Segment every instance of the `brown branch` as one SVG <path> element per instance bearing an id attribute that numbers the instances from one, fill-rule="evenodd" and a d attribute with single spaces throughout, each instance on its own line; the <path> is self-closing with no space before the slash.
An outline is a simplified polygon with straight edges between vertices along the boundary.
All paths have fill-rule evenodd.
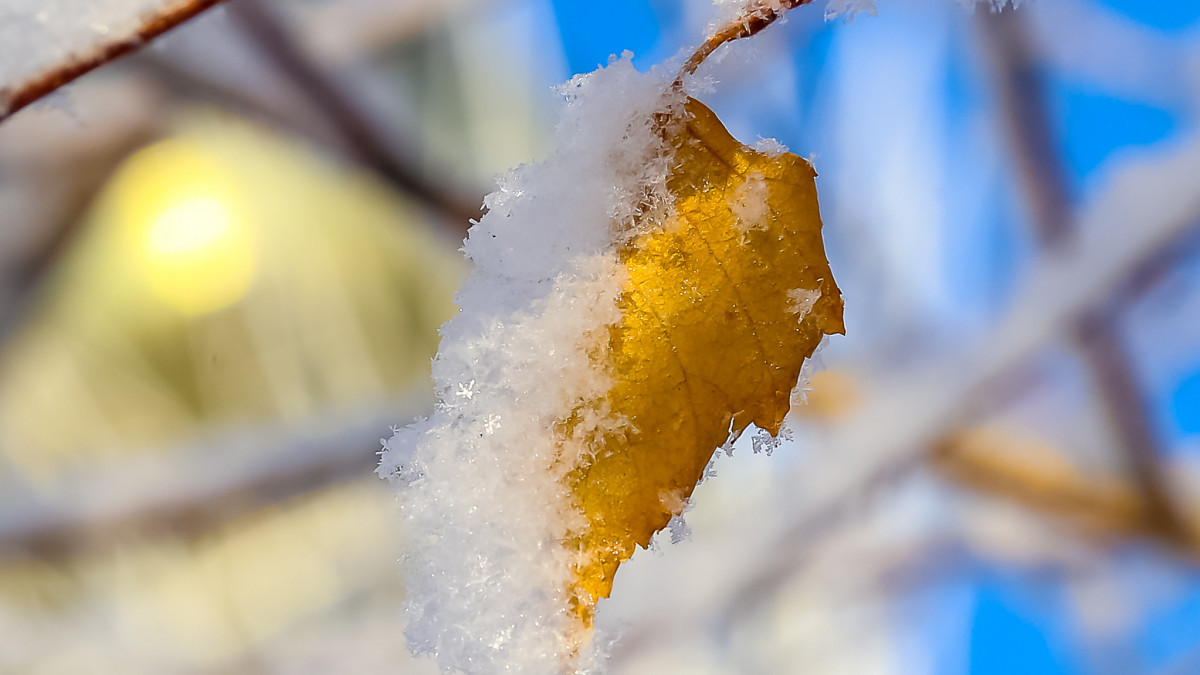
<path id="1" fill-rule="evenodd" d="M 23 108 L 87 73 L 122 56 L 136 51 L 160 35 L 225 0 L 181 0 L 168 8 L 146 17 L 134 33 L 97 46 L 85 52 L 76 55 L 70 60 L 16 84 L 0 89 L 0 123 Z"/>
<path id="2" fill-rule="evenodd" d="M 1058 253 L 1076 234 L 1065 171 L 1054 148 L 1042 84 L 1036 72 L 1034 56 L 1021 12 L 980 12 L 979 17 L 984 46 L 991 57 L 1003 121 L 1035 233 L 1045 252 Z M 1086 365 L 1094 379 L 1105 411 L 1114 424 L 1121 448 L 1151 517 L 1176 536 L 1185 536 L 1190 530 L 1187 519 L 1178 512 L 1173 502 L 1154 433 L 1148 421 L 1145 402 L 1121 337 L 1116 316 L 1106 307 L 1098 307 L 1078 318 L 1074 331 Z"/>
<path id="3" fill-rule="evenodd" d="M 441 181 L 425 175 L 392 152 L 388 135 L 378 127 L 343 86 L 315 63 L 297 44 L 279 18 L 260 0 L 240 0 L 230 5 L 230 12 L 269 59 L 299 90 L 305 93 L 312 104 L 340 133 L 357 159 L 405 192 L 417 198 L 437 211 L 451 217 L 457 234 L 465 235 L 471 221 L 481 216 L 480 201 L 446 189 Z"/>
<path id="4" fill-rule="evenodd" d="M 773 23 L 788 11 L 804 4 L 809 4 L 813 0 L 751 0 L 734 20 L 730 21 L 710 36 L 689 58 L 682 67 L 675 81 L 676 86 L 680 86 L 684 78 L 695 73 L 701 64 L 717 49 L 728 42 L 755 35 Z"/>

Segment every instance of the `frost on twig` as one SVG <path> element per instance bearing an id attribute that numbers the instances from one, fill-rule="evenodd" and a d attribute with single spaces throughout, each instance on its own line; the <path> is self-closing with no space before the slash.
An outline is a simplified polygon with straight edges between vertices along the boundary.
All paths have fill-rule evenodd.
<path id="1" fill-rule="evenodd" d="M 24 107 L 99 66 L 138 49 L 154 38 L 223 0 L 9 0 L 0 7 L 0 120 L 7 118 Z"/>

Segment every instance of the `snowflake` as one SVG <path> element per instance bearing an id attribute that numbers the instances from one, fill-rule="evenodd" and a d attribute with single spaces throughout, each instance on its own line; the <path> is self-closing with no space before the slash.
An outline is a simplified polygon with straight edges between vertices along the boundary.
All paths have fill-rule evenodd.
<path id="1" fill-rule="evenodd" d="M 471 400 L 475 394 L 474 388 L 476 384 L 476 379 L 471 379 L 469 383 L 465 385 L 461 383 L 458 383 L 458 391 L 454 393 L 456 397 L 462 397 Z"/>
<path id="2" fill-rule="evenodd" d="M 485 434 L 491 435 L 501 428 L 501 417 L 497 415 L 489 414 L 485 421 Z"/>

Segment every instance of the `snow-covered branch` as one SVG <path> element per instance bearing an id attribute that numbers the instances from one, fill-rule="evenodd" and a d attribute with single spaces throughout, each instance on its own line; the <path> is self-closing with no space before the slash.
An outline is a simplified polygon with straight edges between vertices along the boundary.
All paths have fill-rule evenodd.
<path id="1" fill-rule="evenodd" d="M 0 121 L 66 84 L 104 64 L 139 49 L 155 38 L 224 0 L 109 0 L 84 2 L 80 0 L 20 0 L 0 10 Z"/>

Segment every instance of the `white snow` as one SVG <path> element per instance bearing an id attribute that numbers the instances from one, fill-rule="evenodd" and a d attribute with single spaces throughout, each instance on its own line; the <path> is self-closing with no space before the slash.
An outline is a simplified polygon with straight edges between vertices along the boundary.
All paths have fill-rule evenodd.
<path id="1" fill-rule="evenodd" d="M 616 301 L 626 276 L 615 252 L 628 235 L 639 202 L 667 206 L 665 179 L 668 168 L 659 136 L 651 129 L 652 113 L 683 102 L 669 87 L 672 72 L 637 73 L 627 55 L 600 71 L 573 79 L 561 88 L 562 102 L 552 155 L 542 163 L 523 166 L 500 179 L 498 189 L 486 198 L 487 214 L 472 228 L 463 250 L 475 267 L 455 298 L 462 311 L 442 328 L 442 345 L 432 367 L 439 402 L 433 415 L 398 431 L 386 444 L 379 472 L 398 486 L 402 514 L 411 537 L 402 561 L 410 596 L 406 634 L 413 652 L 435 654 L 441 667 L 471 673 L 559 673 L 576 647 L 567 637 L 573 619 L 566 614 L 570 558 L 560 544 L 574 520 L 561 479 L 576 463 L 580 447 L 555 432 L 555 424 L 609 390 L 610 376 L 589 357 L 608 339 L 605 328 L 620 319 Z M 621 424 L 598 416 L 579 427 Z"/>
<path id="2" fill-rule="evenodd" d="M 731 206 L 739 229 L 744 234 L 753 229 L 761 229 L 765 227 L 769 210 L 768 202 L 769 186 L 761 173 L 755 172 L 747 174 L 745 182 L 738 186 L 733 197 Z"/>

